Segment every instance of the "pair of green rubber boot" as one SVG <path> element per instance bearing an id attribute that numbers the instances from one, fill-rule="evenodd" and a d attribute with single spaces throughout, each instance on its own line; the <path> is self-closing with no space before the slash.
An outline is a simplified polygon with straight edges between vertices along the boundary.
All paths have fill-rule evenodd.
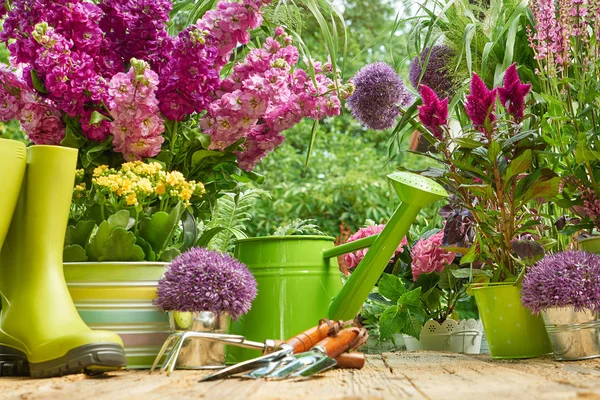
<path id="1" fill-rule="evenodd" d="M 77 150 L 55 146 L 34 146 L 27 148 L 21 143 L 10 140 L 0 139 L 0 294 L 2 305 L 0 316 L 0 376 L 16 376 L 49 377 L 81 372 L 96 373 L 120 369 L 127 365 L 122 341 L 118 335 L 110 332 L 90 330 L 79 316 L 68 291 L 64 278 L 62 262 L 62 253 L 74 182 L 77 157 Z"/>

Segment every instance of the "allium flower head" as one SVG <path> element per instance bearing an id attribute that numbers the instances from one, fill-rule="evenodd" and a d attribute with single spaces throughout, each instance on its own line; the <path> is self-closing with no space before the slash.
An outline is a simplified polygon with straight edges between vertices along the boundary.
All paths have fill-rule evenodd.
<path id="1" fill-rule="evenodd" d="M 357 232 L 350 236 L 346 243 L 348 243 L 371 236 L 376 235 L 382 232 L 386 225 L 382 224 L 380 225 L 371 226 L 360 228 Z M 344 260 L 349 270 L 355 269 L 365 256 L 368 250 L 369 249 L 362 249 L 352 253 L 344 254 Z M 404 247 L 408 244 L 405 236 L 398 247 L 395 251 L 394 256 L 390 261 L 390 263 L 393 262 L 393 258 L 399 253 L 401 253 L 404 251 Z"/>
<path id="2" fill-rule="evenodd" d="M 383 130 L 393 127 L 400 112 L 398 106 L 405 107 L 413 101 L 413 97 L 405 87 L 401 79 L 391 66 L 383 62 L 376 62 L 365 66 L 359 70 L 353 79 L 355 87 L 354 93 L 348 98 L 347 103 L 353 115 L 357 120 L 370 129 Z"/>
<path id="3" fill-rule="evenodd" d="M 477 129 L 483 131 L 484 133 L 486 120 L 493 122 L 496 118 L 494 114 L 496 103 L 497 93 L 497 89 L 489 90 L 479 76 L 475 72 L 472 78 L 470 92 L 467 96 L 467 100 L 465 106 L 467 114 Z M 485 132 L 489 134 L 491 132 Z"/>
<path id="4" fill-rule="evenodd" d="M 164 276 L 159 282 L 157 296 L 154 304 L 164 311 L 177 311 L 198 312 L 203 311 L 228 312 L 234 320 L 248 312 L 257 293 L 257 285 L 255 279 L 246 266 L 227 254 L 223 254 L 203 248 L 192 248 L 178 257 L 172 262 Z"/>
<path id="5" fill-rule="evenodd" d="M 588 309 L 595 312 L 600 311 L 600 254 L 594 254 L 581 251 L 569 251 L 547 256 L 530 269 L 523 280 L 522 294 L 522 301 L 525 306 L 536 313 L 552 307 L 574 307 L 575 311 L 582 311 Z"/>
<path id="6" fill-rule="evenodd" d="M 412 85 L 416 90 L 420 90 L 420 85 L 425 85 L 429 87 L 442 98 L 451 97 L 454 93 L 454 89 L 453 78 L 450 73 L 450 61 L 455 55 L 455 51 L 446 45 L 436 45 L 436 46 L 425 48 L 420 55 L 414 57 L 410 65 L 410 73 L 409 77 Z"/>
<path id="7" fill-rule="evenodd" d="M 443 249 L 444 230 L 426 239 L 419 240 L 412 248 L 412 262 L 411 266 L 413 278 L 415 282 L 421 274 L 435 272 L 441 273 L 448 265 L 452 263 L 455 257 L 455 253 Z"/>
<path id="8" fill-rule="evenodd" d="M 516 69 L 516 63 L 514 63 L 505 71 L 503 86 L 497 89 L 501 103 L 514 118 L 516 122 L 521 121 L 524 116 L 524 111 L 525 99 L 531 88 L 531 84 L 522 84 Z"/>
<path id="9" fill-rule="evenodd" d="M 448 123 L 448 97 L 441 101 L 433 90 L 426 85 L 422 85 L 420 91 L 422 99 L 422 105 L 418 107 L 418 113 L 419 119 L 423 125 L 431 131 L 436 138 L 441 139 L 443 134 L 443 127 L 447 127 Z"/>

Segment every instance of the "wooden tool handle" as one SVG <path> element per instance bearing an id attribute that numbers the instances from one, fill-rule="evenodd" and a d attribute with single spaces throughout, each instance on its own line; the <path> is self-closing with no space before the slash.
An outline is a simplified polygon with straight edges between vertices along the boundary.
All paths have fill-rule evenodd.
<path id="1" fill-rule="evenodd" d="M 360 333 L 360 328 L 350 328 L 344 329 L 338 333 L 338 335 L 334 337 L 328 337 L 320 341 L 316 346 L 324 348 L 326 352 L 329 357 L 335 358 L 347 351 L 354 342 Z"/>
<path id="2" fill-rule="evenodd" d="M 365 354 L 360 352 L 353 352 L 349 353 L 344 353 L 335 358 L 337 362 L 337 367 L 343 368 L 356 369 L 361 369 L 364 367 L 366 360 Z"/>
<path id="3" fill-rule="evenodd" d="M 284 343 L 293 347 L 295 353 L 305 352 L 309 350 L 318 343 L 327 337 L 332 327 L 326 323 L 322 323 L 317 326 L 309 329 L 297 335 L 292 338 L 285 341 Z M 332 324 L 339 324 L 336 322 L 332 322 Z"/>

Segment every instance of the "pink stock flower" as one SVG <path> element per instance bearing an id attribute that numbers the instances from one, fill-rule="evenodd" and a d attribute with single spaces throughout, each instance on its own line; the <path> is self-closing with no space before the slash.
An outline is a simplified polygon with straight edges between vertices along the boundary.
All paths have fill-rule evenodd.
<path id="1" fill-rule="evenodd" d="M 346 243 L 349 243 L 361 239 L 375 235 L 377 235 L 382 232 L 385 227 L 385 224 L 371 226 L 360 228 L 357 232 L 350 236 Z M 366 254 L 369 248 L 363 249 L 344 255 L 344 260 L 346 264 L 350 270 L 356 268 L 362 260 Z M 397 249 L 395 250 L 394 257 L 398 254 L 403 252 L 405 247 L 408 243 L 406 237 L 404 237 L 401 242 Z M 393 258 L 390 259 L 390 263 L 393 262 Z"/>
<path id="2" fill-rule="evenodd" d="M 447 251 L 442 248 L 442 243 L 444 235 L 444 231 L 443 230 L 438 233 L 429 237 L 430 238 L 420 240 L 412 247 L 412 262 L 411 266 L 413 278 L 415 282 L 421 274 L 425 273 L 436 272 L 441 273 L 446 267 L 448 265 L 452 263 L 455 257 L 455 253 Z"/>
<path id="3" fill-rule="evenodd" d="M 423 105 L 418 107 L 418 113 L 419 119 L 423 125 L 431 131 L 436 138 L 441 139 L 443 134 L 443 127 L 448 127 L 448 98 L 441 100 L 432 89 L 425 85 L 421 85 L 420 92 L 422 99 Z"/>
<path id="4" fill-rule="evenodd" d="M 498 88 L 498 92 L 501 103 L 514 118 L 516 122 L 520 122 L 524 116 L 524 111 L 525 99 L 531 88 L 531 84 L 522 84 L 516 69 L 516 63 L 513 63 L 507 70 L 504 77 L 504 82 L 502 87 Z"/>
<path id="5" fill-rule="evenodd" d="M 497 89 L 489 90 L 479 76 L 475 72 L 472 78 L 470 90 L 465 106 L 467 114 L 477 129 L 489 135 L 491 134 L 485 127 L 486 121 L 493 122 L 496 118 L 494 114 L 496 103 L 497 93 Z"/>

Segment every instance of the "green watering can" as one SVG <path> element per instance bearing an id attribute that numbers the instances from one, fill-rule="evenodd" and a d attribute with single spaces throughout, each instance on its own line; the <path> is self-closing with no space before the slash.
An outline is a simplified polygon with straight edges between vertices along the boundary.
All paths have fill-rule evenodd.
<path id="1" fill-rule="evenodd" d="M 402 202 L 380 234 L 335 247 L 333 237 L 317 236 L 277 236 L 243 239 L 236 242 L 235 257 L 248 266 L 258 282 L 258 294 L 249 313 L 233 323 L 230 329 L 231 333 L 238 334 L 258 341 L 289 338 L 317 324 L 320 319 L 353 320 L 422 208 L 448 196 L 444 188 L 430 179 L 408 172 L 396 172 L 387 176 Z M 370 247 L 370 248 L 343 287 L 336 256 Z M 260 352 L 253 350 L 229 347 L 227 353 L 227 363 L 235 363 L 259 356 Z"/>

